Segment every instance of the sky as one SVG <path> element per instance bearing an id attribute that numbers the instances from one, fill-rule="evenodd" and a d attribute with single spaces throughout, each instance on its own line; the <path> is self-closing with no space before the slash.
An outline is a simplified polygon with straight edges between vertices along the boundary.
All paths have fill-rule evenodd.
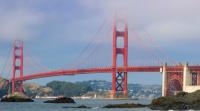
<path id="1" fill-rule="evenodd" d="M 24 41 L 25 71 L 24 70 L 25 75 L 40 72 L 62 69 L 81 68 L 111 66 L 112 60 L 112 28 L 115 17 L 120 24 L 124 20 L 128 25 L 129 40 L 128 61 L 129 65 L 133 66 L 156 65 L 161 65 L 166 62 L 171 65 L 183 64 L 187 62 L 192 65 L 200 64 L 200 51 L 198 51 L 200 36 L 200 0 L 169 0 L 165 1 L 161 0 L 109 0 L 105 1 L 101 0 L 40 0 L 0 0 L 0 74 L 6 77 L 10 77 L 12 41 L 20 39 Z M 45 84 L 50 81 L 55 80 L 61 80 L 73 82 L 97 79 L 111 81 L 111 74 L 92 74 L 90 75 L 64 76 L 39 79 L 28 81 L 41 84 Z M 151 84 L 161 84 L 161 73 L 129 73 L 128 83 Z M 121 57 L 119 57 L 118 64 L 121 65 Z M 119 39 L 119 46 L 124 45 Z"/>

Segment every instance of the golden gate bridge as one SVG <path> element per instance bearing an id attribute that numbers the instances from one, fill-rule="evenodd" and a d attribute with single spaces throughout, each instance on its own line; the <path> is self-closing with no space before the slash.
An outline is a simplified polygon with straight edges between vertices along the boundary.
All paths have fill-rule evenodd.
<path id="1" fill-rule="evenodd" d="M 99 67 L 83 68 L 58 70 L 29 74 L 24 74 L 24 44 L 22 40 L 18 40 L 14 41 L 12 51 L 12 75 L 11 79 L 8 79 L 12 89 L 12 93 L 19 92 L 23 93 L 23 82 L 29 80 L 50 77 L 56 76 L 73 75 L 86 74 L 107 73 L 111 73 L 112 75 L 112 91 L 111 96 L 112 98 L 123 97 L 127 98 L 127 84 L 128 72 L 161 72 L 162 74 L 162 95 L 165 96 L 172 95 L 172 89 L 174 94 L 178 92 L 183 91 L 189 92 L 195 90 L 200 89 L 199 84 L 200 86 L 200 66 L 190 66 L 187 64 L 183 65 L 179 65 L 167 66 L 169 65 L 165 64 L 162 66 L 156 65 L 158 66 L 132 66 L 128 65 L 128 25 L 124 21 L 124 26 L 122 30 L 120 30 L 116 27 L 118 27 L 114 21 L 114 25 L 112 31 L 113 38 L 112 42 L 112 63 L 113 64 L 108 67 Z M 118 66 L 117 63 L 118 58 L 119 54 L 123 56 L 123 66 Z M 118 47 L 118 39 L 121 38 L 123 42 L 123 47 Z"/>

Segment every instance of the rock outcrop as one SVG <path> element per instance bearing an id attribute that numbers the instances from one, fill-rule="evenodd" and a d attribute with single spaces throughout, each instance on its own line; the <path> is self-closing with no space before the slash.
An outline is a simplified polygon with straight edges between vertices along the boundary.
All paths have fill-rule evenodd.
<path id="1" fill-rule="evenodd" d="M 63 97 L 59 97 L 61 98 L 57 98 L 53 100 L 48 100 L 43 103 L 75 103 L 75 101 L 71 98 Z"/>
<path id="2" fill-rule="evenodd" d="M 83 109 L 81 108 L 85 109 L 89 109 L 92 108 L 84 105 L 80 105 L 82 106 L 70 107 L 62 107 L 65 108 L 78 108 Z"/>
<path id="3" fill-rule="evenodd" d="M 23 94 L 19 93 L 13 93 L 15 94 L 10 94 L 2 97 L 1 100 L 1 102 L 34 102 L 34 100 L 33 100 L 27 96 Z"/>
<path id="4" fill-rule="evenodd" d="M 153 110 L 191 110 L 189 109 L 196 110 L 200 110 L 200 90 L 197 91 L 192 93 L 181 92 L 179 93 L 175 96 L 171 96 L 161 97 L 153 100 L 150 105 L 134 104 L 135 103 L 130 104 L 126 103 L 127 104 L 122 104 L 108 105 L 103 107 L 106 108 L 141 108 L 148 107 Z"/>
<path id="5" fill-rule="evenodd" d="M 191 109 L 196 110 L 200 110 L 200 90 L 192 93 L 181 92 L 175 96 L 159 97 L 161 98 L 155 99 L 153 100 L 149 107 L 154 110 L 187 110 Z"/>
<path id="6" fill-rule="evenodd" d="M 130 103 L 126 103 L 124 104 L 112 104 L 104 106 L 103 108 L 143 108 L 148 106 L 146 105 L 138 104 Z"/>

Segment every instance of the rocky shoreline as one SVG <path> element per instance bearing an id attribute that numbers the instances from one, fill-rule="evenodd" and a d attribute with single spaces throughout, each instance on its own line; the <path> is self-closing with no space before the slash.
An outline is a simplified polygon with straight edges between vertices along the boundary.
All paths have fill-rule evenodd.
<path id="1" fill-rule="evenodd" d="M 147 107 L 153 110 L 191 110 L 189 109 L 196 110 L 200 110 L 200 90 L 192 93 L 181 92 L 176 95 L 177 96 L 172 96 L 162 97 L 155 99 L 151 102 L 152 103 L 148 105 L 138 104 L 130 103 L 120 104 L 116 104 L 104 106 L 103 108 L 147 108 Z"/>
<path id="2" fill-rule="evenodd" d="M 161 97 L 157 99 L 153 100 L 149 107 L 154 110 L 167 110 L 171 109 L 176 110 L 187 110 L 191 109 L 196 110 L 200 110 L 200 90 L 197 91 L 192 93 L 181 92 L 179 93 L 175 96 Z"/>

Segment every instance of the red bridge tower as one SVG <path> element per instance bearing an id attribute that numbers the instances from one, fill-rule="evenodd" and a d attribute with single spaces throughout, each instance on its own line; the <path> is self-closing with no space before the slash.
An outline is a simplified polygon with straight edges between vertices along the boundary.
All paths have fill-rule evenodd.
<path id="1" fill-rule="evenodd" d="M 23 79 L 22 81 L 23 77 L 23 41 L 16 40 L 13 45 L 13 56 L 12 71 L 12 93 L 13 95 L 16 91 L 22 93 L 23 93 Z M 16 82 L 15 80 L 16 76 L 19 76 L 21 79 L 22 80 L 18 82 L 16 86 Z M 20 86 L 17 86 L 18 85 Z"/>
<path id="2" fill-rule="evenodd" d="M 118 97 L 127 98 L 127 71 L 121 72 L 116 71 L 117 63 L 117 57 L 119 54 L 123 55 L 123 64 L 125 68 L 128 66 L 128 60 L 127 62 L 128 56 L 128 27 L 126 23 L 124 23 L 124 30 L 120 31 L 122 30 L 117 29 L 116 24 L 117 23 L 114 23 L 113 30 L 113 61 L 112 68 L 113 66 L 112 79 L 112 96 L 113 98 Z M 118 47 L 117 43 L 118 45 L 117 39 L 119 38 L 123 38 L 123 39 L 124 46 L 122 47 Z"/>

